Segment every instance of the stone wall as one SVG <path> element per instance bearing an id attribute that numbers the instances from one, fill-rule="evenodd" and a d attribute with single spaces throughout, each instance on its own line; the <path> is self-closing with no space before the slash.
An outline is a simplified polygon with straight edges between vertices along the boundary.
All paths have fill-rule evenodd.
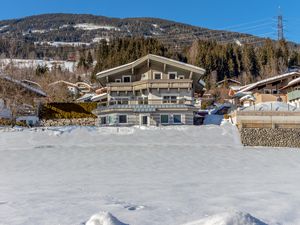
<path id="1" fill-rule="evenodd" d="M 68 126 L 72 125 L 83 126 L 95 126 L 96 124 L 96 120 L 98 119 L 90 118 L 81 118 L 77 119 L 59 119 L 45 120 L 41 120 L 40 122 L 40 126 L 44 127 L 59 126 Z"/>
<path id="2" fill-rule="evenodd" d="M 281 147 L 285 147 L 300 148 L 300 128 L 298 129 L 294 129 L 274 128 L 276 129 L 268 128 L 241 128 L 240 130 L 242 143 L 246 146 L 260 146 Z"/>

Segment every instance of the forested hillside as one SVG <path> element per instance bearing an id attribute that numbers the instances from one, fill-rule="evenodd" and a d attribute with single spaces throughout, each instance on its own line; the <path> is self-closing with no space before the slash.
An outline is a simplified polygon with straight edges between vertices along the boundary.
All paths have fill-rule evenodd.
<path id="1" fill-rule="evenodd" d="M 155 39 L 117 39 L 109 45 L 104 41 L 100 43 L 97 49 L 95 50 L 97 58 L 97 64 L 94 70 L 94 74 L 102 70 L 124 64 L 135 60 L 149 53 L 155 54 L 168 57 L 205 68 L 207 72 L 206 77 L 207 81 L 213 85 L 216 81 L 225 79 L 225 77 L 238 79 L 244 84 L 280 73 L 286 72 L 290 67 L 299 65 L 300 60 L 300 56 L 299 52 L 290 49 L 285 41 L 278 42 L 274 42 L 270 40 L 266 40 L 262 46 L 257 47 L 250 45 L 241 46 L 234 44 L 221 45 L 213 41 L 205 41 L 199 40 L 194 42 L 191 46 L 180 53 L 172 51 Z"/>

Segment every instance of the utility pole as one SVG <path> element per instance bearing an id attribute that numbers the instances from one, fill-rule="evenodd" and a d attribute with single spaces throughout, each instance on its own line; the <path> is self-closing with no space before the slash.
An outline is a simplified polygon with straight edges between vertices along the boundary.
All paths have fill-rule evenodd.
<path id="1" fill-rule="evenodd" d="M 284 40 L 284 33 L 283 26 L 284 28 L 283 23 L 283 18 L 280 7 L 279 7 L 278 22 L 277 26 L 278 32 L 278 41 L 283 40 Z"/>

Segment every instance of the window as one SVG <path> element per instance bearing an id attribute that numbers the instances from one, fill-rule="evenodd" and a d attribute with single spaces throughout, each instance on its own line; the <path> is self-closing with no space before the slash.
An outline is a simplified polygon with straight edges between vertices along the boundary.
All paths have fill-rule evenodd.
<path id="1" fill-rule="evenodd" d="M 154 73 L 154 78 L 155 80 L 159 80 L 162 79 L 162 74 L 160 73 L 156 73 L 158 72 Z"/>
<path id="2" fill-rule="evenodd" d="M 130 83 L 131 81 L 131 76 L 123 76 L 122 78 L 124 83 Z"/>
<path id="3" fill-rule="evenodd" d="M 163 96 L 163 103 L 177 103 L 177 96 Z"/>
<path id="4" fill-rule="evenodd" d="M 147 80 L 147 75 L 146 74 L 142 74 L 141 76 L 141 80 Z"/>
<path id="5" fill-rule="evenodd" d="M 181 115 L 179 114 L 175 115 L 173 115 L 173 123 L 176 124 L 180 124 L 181 122 Z"/>
<path id="6" fill-rule="evenodd" d="M 272 94 L 279 94 L 279 90 L 273 89 L 272 92 Z"/>
<path id="7" fill-rule="evenodd" d="M 119 123 L 122 124 L 126 124 L 127 122 L 127 115 L 119 115 Z"/>
<path id="8" fill-rule="evenodd" d="M 185 79 L 185 76 L 183 75 L 179 75 L 178 78 L 181 79 Z"/>
<path id="9" fill-rule="evenodd" d="M 144 105 L 148 105 L 148 97 L 140 97 L 136 98 L 138 99 L 138 104 Z"/>
<path id="10" fill-rule="evenodd" d="M 116 84 L 117 83 L 121 83 L 121 79 L 115 79 Z"/>
<path id="11" fill-rule="evenodd" d="M 101 117 L 100 120 L 100 124 L 103 125 L 107 124 L 107 118 L 105 117 Z"/>
<path id="12" fill-rule="evenodd" d="M 169 79 L 176 79 L 177 77 L 177 73 L 175 72 L 170 72 L 169 75 Z"/>
<path id="13" fill-rule="evenodd" d="M 271 90 L 269 89 L 264 89 L 264 94 L 271 94 Z"/>
<path id="14" fill-rule="evenodd" d="M 116 103 L 114 104 L 123 105 L 128 105 L 129 103 L 129 98 L 127 97 L 118 97 L 116 98 L 115 98 L 111 101 L 114 102 Z"/>
<path id="15" fill-rule="evenodd" d="M 116 124 L 117 122 L 117 117 L 115 115 L 112 115 L 108 116 L 108 123 L 111 124 Z"/>
<path id="16" fill-rule="evenodd" d="M 169 122 L 169 116 L 167 115 L 161 115 L 161 124 L 168 124 Z"/>

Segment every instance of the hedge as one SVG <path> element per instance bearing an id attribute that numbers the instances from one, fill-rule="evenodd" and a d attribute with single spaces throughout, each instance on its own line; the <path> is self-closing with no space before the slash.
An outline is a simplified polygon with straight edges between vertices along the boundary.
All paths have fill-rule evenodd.
<path id="1" fill-rule="evenodd" d="M 96 116 L 91 112 L 98 107 L 96 102 L 92 102 L 90 103 L 52 103 L 42 104 L 39 109 L 39 118 L 42 119 L 68 119 L 87 118 L 96 118 Z"/>

